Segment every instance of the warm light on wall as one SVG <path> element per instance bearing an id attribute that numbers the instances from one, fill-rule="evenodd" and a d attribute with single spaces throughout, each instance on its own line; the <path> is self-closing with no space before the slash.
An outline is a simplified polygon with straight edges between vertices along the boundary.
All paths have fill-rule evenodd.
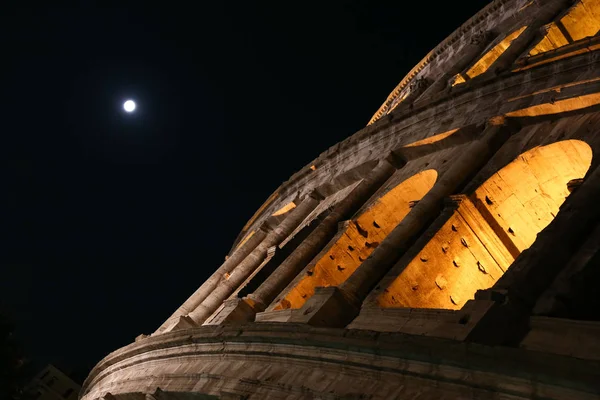
<path id="1" fill-rule="evenodd" d="M 431 189 L 437 178 L 437 172 L 433 170 L 427 170 L 419 173 L 402 182 L 379 199 L 368 209 L 357 218 L 351 221 L 347 228 L 339 238 L 319 260 L 311 270 L 286 294 L 284 299 L 273 309 L 300 308 L 308 298 L 314 294 L 314 289 L 318 286 L 337 286 L 344 282 L 360 265 L 410 211 L 411 202 L 419 200 Z"/>
<path id="2" fill-rule="evenodd" d="M 272 216 L 279 216 L 287 213 L 296 207 L 296 205 L 294 202 L 290 202 L 272 214 Z"/>
<path id="3" fill-rule="evenodd" d="M 578 140 L 567 140 L 529 150 L 490 177 L 471 197 L 473 201 L 466 197 L 451 217 L 376 301 L 382 307 L 400 307 L 460 309 L 468 299 L 472 299 L 477 290 L 490 288 L 500 278 L 519 253 L 531 246 L 539 232 L 549 224 L 559 211 L 560 206 L 569 194 L 567 183 L 573 179 L 582 178 L 591 165 L 592 151 L 586 143 Z"/>
<path id="4" fill-rule="evenodd" d="M 519 110 L 514 111 L 506 114 L 507 117 L 531 117 L 554 114 L 576 110 L 600 104 L 600 92 L 576 97 L 532 106 Z"/>
<path id="5" fill-rule="evenodd" d="M 465 78 L 460 73 L 456 75 L 455 75 L 452 80 L 451 85 L 453 87 L 455 86 L 466 82 Z"/>
<path id="6" fill-rule="evenodd" d="M 510 34 L 483 55 L 466 73 L 471 79 L 486 72 L 492 65 L 509 47 L 514 40 L 518 38 L 527 27 L 528 26 L 524 26 Z"/>
<path id="7" fill-rule="evenodd" d="M 570 194 L 566 184 L 573 179 L 583 178 L 590 166 L 592 157 L 592 149 L 584 142 L 573 139 L 535 148 L 525 153 L 493 175 L 479 188 L 475 191 L 475 196 L 506 233 L 511 242 L 521 251 L 530 247 L 536 239 L 537 234 L 549 224 L 558 213 L 560 206 Z"/>
<path id="8" fill-rule="evenodd" d="M 430 144 L 438 142 L 450 136 L 458 131 L 458 129 L 454 129 L 449 131 L 429 137 L 422 140 L 417 141 L 404 146 L 403 147 L 407 148 L 421 146 Z"/>
<path id="9" fill-rule="evenodd" d="M 255 231 L 251 231 L 250 233 L 246 235 L 243 239 L 236 247 L 236 249 L 244 245 L 255 233 Z"/>
<path id="10" fill-rule="evenodd" d="M 241 232 L 245 232 L 260 216 L 267 207 L 271 205 L 273 201 L 279 197 L 279 193 L 276 191 L 266 200 L 250 219 L 244 226 Z"/>
<path id="11" fill-rule="evenodd" d="M 547 32 L 541 41 L 530 51 L 529 55 L 532 56 L 559 48 L 575 41 L 596 35 L 600 30 L 600 0 L 581 0 L 571 8 L 563 18 L 547 26 Z"/>

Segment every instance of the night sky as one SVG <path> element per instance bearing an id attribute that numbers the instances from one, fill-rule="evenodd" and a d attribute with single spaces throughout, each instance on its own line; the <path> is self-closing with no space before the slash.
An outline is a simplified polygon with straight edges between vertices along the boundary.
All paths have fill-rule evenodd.
<path id="1" fill-rule="evenodd" d="M 362 128 L 404 75 L 435 46 L 488 2 L 483 1 L 439 2 L 376 1 L 264 2 L 81 1 L 76 7 L 60 8 L 50 2 L 6 1 L 0 13 L 1 128 L 0 255 L 0 302 L 15 318 L 18 332 L 30 358 L 40 365 L 50 362 L 69 372 L 84 373 L 109 352 L 132 342 L 137 335 L 154 331 L 221 263 L 241 228 L 266 198 L 287 178 L 332 145 Z M 122 104 L 129 97 L 139 104 L 134 114 L 123 113 Z"/>

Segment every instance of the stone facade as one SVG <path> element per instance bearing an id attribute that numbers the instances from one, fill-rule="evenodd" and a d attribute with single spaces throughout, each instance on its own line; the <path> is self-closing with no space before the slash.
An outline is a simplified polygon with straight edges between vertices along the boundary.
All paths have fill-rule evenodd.
<path id="1" fill-rule="evenodd" d="M 151 335 L 140 335 L 135 342 L 106 356 L 91 372 L 81 392 L 81 399 L 488 399 L 600 399 L 600 298 L 595 290 L 600 276 L 600 173 L 596 153 L 600 151 L 600 17 L 600 0 L 495 0 L 468 21 L 432 51 L 401 81 L 365 128 L 332 147 L 281 185 L 244 227 L 227 258 L 214 274 Z"/>

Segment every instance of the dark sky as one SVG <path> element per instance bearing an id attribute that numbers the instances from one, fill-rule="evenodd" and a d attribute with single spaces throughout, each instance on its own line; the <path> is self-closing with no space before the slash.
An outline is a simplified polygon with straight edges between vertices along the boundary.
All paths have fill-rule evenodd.
<path id="1" fill-rule="evenodd" d="M 7 1 L 0 8 L 1 153 L 0 232 L 0 303 L 15 316 L 19 335 L 32 359 L 39 363 L 52 362 L 66 370 L 86 371 L 107 353 L 133 341 L 138 334 L 152 332 L 218 267 L 244 223 L 279 184 L 330 146 L 362 128 L 398 82 L 425 54 L 488 2 L 483 1 L 439 2 L 376 1 L 264 2 L 242 1 L 215 2 L 89 1 L 70 7 L 58 7 L 49 2 Z M 138 102 L 138 111 L 130 116 L 121 111 L 122 103 L 129 96 Z"/>

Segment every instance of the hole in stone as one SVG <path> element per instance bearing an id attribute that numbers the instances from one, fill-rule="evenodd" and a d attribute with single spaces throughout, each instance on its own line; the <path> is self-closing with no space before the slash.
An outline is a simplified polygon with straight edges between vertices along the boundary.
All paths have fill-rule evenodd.
<path id="1" fill-rule="evenodd" d="M 373 226 L 376 228 L 380 228 L 380 224 L 379 226 L 376 221 L 373 221 Z"/>
<path id="2" fill-rule="evenodd" d="M 480 271 L 485 274 L 487 274 L 487 272 L 485 268 L 481 262 L 479 261 L 477 261 L 477 265 L 479 270 Z"/>
<path id="3" fill-rule="evenodd" d="M 435 283 L 441 291 L 445 289 L 447 285 L 447 281 L 444 276 L 440 275 L 438 275 L 435 280 Z"/>
<path id="4" fill-rule="evenodd" d="M 353 247 L 349 245 L 348 248 L 348 250 L 353 251 L 354 251 L 354 248 Z"/>
<path id="5" fill-rule="evenodd" d="M 366 238 L 368 237 L 368 232 L 361 227 L 358 222 L 354 221 L 356 222 L 354 222 L 358 232 L 359 232 L 360 235 Z"/>
<path id="6" fill-rule="evenodd" d="M 329 257 L 331 260 L 334 260 L 335 257 L 334 256 L 330 254 Z"/>
<path id="7" fill-rule="evenodd" d="M 493 203 L 493 202 L 490 198 L 489 196 L 485 196 L 485 200 L 488 205 L 492 205 Z"/>
<path id="8" fill-rule="evenodd" d="M 470 319 L 470 315 L 468 314 L 466 314 L 462 316 L 461 317 L 459 320 L 459 324 L 463 324 L 463 325 L 468 323 Z"/>

